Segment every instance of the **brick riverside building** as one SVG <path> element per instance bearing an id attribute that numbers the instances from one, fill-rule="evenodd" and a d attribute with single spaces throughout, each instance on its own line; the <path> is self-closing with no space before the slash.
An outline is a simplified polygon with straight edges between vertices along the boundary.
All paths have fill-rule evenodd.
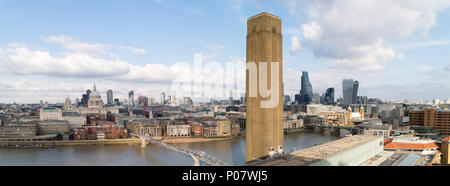
<path id="1" fill-rule="evenodd" d="M 450 110 L 437 110 L 433 108 L 426 108 L 422 110 L 413 110 L 409 112 L 410 121 L 411 125 L 422 126 L 428 126 L 435 130 L 436 130 L 442 135 L 450 135 Z"/>
<path id="2" fill-rule="evenodd" d="M 103 137 L 104 135 L 104 139 L 114 139 L 127 138 L 128 133 L 127 129 L 115 126 L 105 125 L 101 126 L 88 126 L 76 129 L 74 129 L 73 138 L 73 140 L 95 140 L 100 139 L 99 135 Z"/>
<path id="3" fill-rule="evenodd" d="M 189 122 L 187 123 L 191 125 L 192 135 L 195 136 L 203 136 L 204 131 L 203 126 L 201 123 L 195 122 Z"/>

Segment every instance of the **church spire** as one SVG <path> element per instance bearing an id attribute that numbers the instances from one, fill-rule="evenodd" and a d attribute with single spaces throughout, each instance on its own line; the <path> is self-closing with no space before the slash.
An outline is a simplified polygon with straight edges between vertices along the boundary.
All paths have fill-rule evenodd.
<path id="1" fill-rule="evenodd" d="M 93 91 L 97 91 L 96 88 L 95 82 L 94 84 Z"/>

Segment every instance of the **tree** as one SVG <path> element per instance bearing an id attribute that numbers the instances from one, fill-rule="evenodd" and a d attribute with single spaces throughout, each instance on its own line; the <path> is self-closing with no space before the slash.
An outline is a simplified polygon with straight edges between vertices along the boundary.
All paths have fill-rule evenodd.
<path id="1" fill-rule="evenodd" d="M 55 138 L 58 142 L 59 141 L 63 140 L 63 135 L 60 133 L 58 134 L 57 135 Z"/>

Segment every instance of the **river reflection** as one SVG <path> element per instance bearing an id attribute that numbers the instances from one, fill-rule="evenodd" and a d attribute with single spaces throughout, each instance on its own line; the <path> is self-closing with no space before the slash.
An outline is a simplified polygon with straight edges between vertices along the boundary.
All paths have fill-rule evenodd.
<path id="1" fill-rule="evenodd" d="M 146 149 L 139 146 L 122 145 L 124 146 L 85 146 L 45 149 L 0 149 L 0 165 L 42 165 L 46 166 L 55 165 L 82 166 L 86 165 L 93 166 L 107 165 L 118 166 L 128 165 L 135 166 L 173 166 L 180 165 L 191 166 L 194 162 L 190 156 L 157 147 L 153 145 L 148 145 Z M 228 140 L 196 143 L 177 144 L 177 146 L 203 151 L 221 160 L 234 165 L 245 165 L 245 137 Z M 339 136 L 331 135 L 325 135 L 320 133 L 306 132 L 290 134 L 285 135 L 285 151 L 289 152 L 296 149 L 301 149 L 339 139 Z"/>

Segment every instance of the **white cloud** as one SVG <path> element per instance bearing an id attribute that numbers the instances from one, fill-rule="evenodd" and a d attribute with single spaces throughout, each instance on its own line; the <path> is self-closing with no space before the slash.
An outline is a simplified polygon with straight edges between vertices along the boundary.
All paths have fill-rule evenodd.
<path id="1" fill-rule="evenodd" d="M 435 46 L 447 45 L 450 44 L 450 40 L 428 40 L 426 41 L 413 43 L 407 42 L 409 43 L 402 43 L 394 46 L 397 48 L 400 49 L 414 49 L 426 47 Z"/>
<path id="2" fill-rule="evenodd" d="M 91 44 L 74 40 L 72 37 L 62 35 L 60 36 L 41 36 L 41 39 L 45 42 L 53 43 L 57 43 L 61 45 L 64 48 L 74 52 L 80 53 L 84 53 L 94 55 L 107 55 L 107 50 L 109 46 L 101 44 Z"/>
<path id="3" fill-rule="evenodd" d="M 147 50 L 139 48 L 137 48 L 129 46 L 121 46 L 117 48 L 118 50 L 123 51 L 127 51 L 132 53 L 133 54 L 138 54 L 142 55 L 147 53 Z"/>
<path id="4" fill-rule="evenodd" d="M 299 40 L 298 37 L 294 36 L 292 37 L 291 38 L 291 49 L 290 49 L 292 53 L 298 51 L 302 49 L 302 44 Z"/>
<path id="5" fill-rule="evenodd" d="M 0 53 L 0 73 L 25 75 L 32 74 L 65 77 L 100 77 L 113 76 L 129 72 L 130 65 L 124 61 L 116 60 L 110 60 L 94 57 L 83 53 L 69 54 L 61 58 L 52 56 L 50 53 L 38 50 L 33 51 L 27 48 L 10 48 L 5 51 L 7 52 Z"/>
<path id="6" fill-rule="evenodd" d="M 205 44 L 205 48 L 207 48 L 209 50 L 214 51 L 218 51 L 224 49 L 224 46 L 223 45 L 211 44 Z"/>
<path id="7" fill-rule="evenodd" d="M 431 28 L 436 25 L 436 14 L 441 10 L 450 7 L 450 1 L 418 1 L 364 0 L 366 1 L 350 0 L 308 1 L 302 1 L 288 0 L 283 2 L 292 14 L 299 15 L 299 11 L 307 14 L 309 22 L 302 25 L 303 33 L 304 38 L 308 40 L 311 47 L 316 57 L 331 61 L 333 67 L 341 66 L 350 69 L 369 71 L 380 70 L 384 68 L 388 62 L 399 56 L 398 52 L 394 51 L 390 45 L 393 40 L 407 38 L 415 34 L 426 36 Z"/>
<path id="8" fill-rule="evenodd" d="M 31 49 L 23 45 L 12 45 L 4 49 L 0 47 L 0 76 L 6 76 L 3 82 L 0 82 L 0 102 L 12 102 L 13 100 L 24 103 L 37 103 L 40 99 L 50 101 L 54 103 L 64 99 L 66 96 L 77 97 L 86 89 L 91 87 L 94 82 L 99 86 L 103 84 L 105 88 L 113 88 L 122 92 L 126 95 L 126 91 L 133 90 L 140 91 L 147 96 L 149 92 L 158 93 L 164 89 L 169 90 L 170 86 L 176 78 L 188 78 L 183 76 L 193 68 L 193 63 L 177 63 L 172 65 L 158 64 L 151 64 L 137 65 L 120 59 L 119 56 L 113 53 L 108 53 L 108 56 L 97 55 L 91 52 L 76 52 L 66 45 L 60 45 L 65 49 L 72 52 L 63 52 L 61 56 L 56 57 L 51 53 L 47 51 Z M 220 45 L 208 45 L 208 51 L 214 51 L 217 53 L 212 53 L 206 52 L 207 55 L 203 55 L 204 68 L 211 64 L 219 65 L 214 72 L 206 70 L 202 73 L 191 75 L 205 80 L 209 80 L 213 77 L 224 73 L 222 64 L 210 62 L 218 56 L 218 50 L 225 48 Z M 56 37 L 49 40 L 61 43 L 68 43 L 68 38 Z M 230 57 L 231 62 L 244 61 L 243 58 Z M 238 88 L 245 90 L 245 82 L 239 82 Z M 245 67 L 241 67 L 241 71 L 245 73 Z M 208 92 L 208 87 L 203 91 Z M 46 80 L 38 80 L 43 78 Z"/>

